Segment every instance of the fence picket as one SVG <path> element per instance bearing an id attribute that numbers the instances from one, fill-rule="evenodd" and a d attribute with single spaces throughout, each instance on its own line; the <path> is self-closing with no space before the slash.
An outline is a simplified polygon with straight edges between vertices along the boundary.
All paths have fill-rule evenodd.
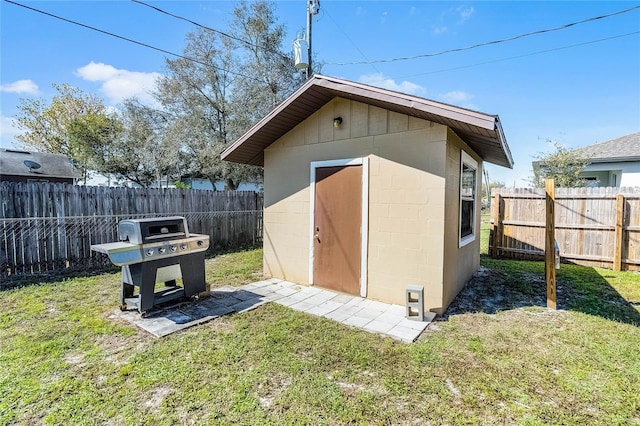
<path id="1" fill-rule="evenodd" d="M 577 264 L 607 268 L 613 268 L 614 264 L 616 241 L 622 244 L 618 254 L 622 269 L 633 270 L 640 270 L 640 191 L 634 188 L 557 188 L 556 192 L 555 237 L 560 247 L 562 259 Z M 498 220 L 494 219 L 491 244 L 491 256 L 524 259 L 541 259 L 544 251 L 544 195 L 540 190 L 529 189 L 499 188 L 492 191 L 492 204 L 503 203 L 505 208 L 500 210 L 502 217 Z M 624 213 L 620 233 L 616 239 L 616 223 L 618 204 L 615 197 L 619 194 L 624 195 Z"/>
<path id="2" fill-rule="evenodd" d="M 173 189 L 154 189 L 90 187 L 55 184 L 1 182 L 0 187 L 0 289 L 12 281 L 45 274 L 53 274 L 62 272 L 110 268 L 111 264 L 105 256 L 90 251 L 90 245 L 117 241 L 117 224 L 120 219 L 139 217 L 177 215 L 186 217 L 190 232 L 210 234 L 210 250 L 242 247 L 259 243 L 262 238 L 262 194 L 229 191 L 223 192 Z"/>

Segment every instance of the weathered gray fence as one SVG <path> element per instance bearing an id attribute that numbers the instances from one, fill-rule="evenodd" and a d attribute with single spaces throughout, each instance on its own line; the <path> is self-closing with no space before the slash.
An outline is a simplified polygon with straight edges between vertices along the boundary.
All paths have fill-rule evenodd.
<path id="1" fill-rule="evenodd" d="M 559 245 L 562 259 L 577 264 L 614 269 L 640 270 L 640 190 L 632 188 L 555 188 L 555 238 Z M 524 188 L 520 189 L 500 188 L 492 191 L 492 223 L 489 252 L 494 257 L 500 257 L 524 259 L 540 259 L 544 254 L 545 210 L 545 194 L 543 189 Z"/>
<path id="2" fill-rule="evenodd" d="M 117 224 L 119 220 L 130 218 L 177 215 L 186 217 L 190 232 L 208 234 L 211 242 L 210 250 L 230 249 L 259 244 L 262 238 L 262 195 L 252 192 L 226 192 L 166 189 L 153 189 L 90 187 L 43 183 L 4 183 L 0 184 L 0 288 L 12 281 L 45 275 L 77 271 L 102 270 L 111 266 L 106 256 L 90 250 L 90 245 L 117 241 Z"/>

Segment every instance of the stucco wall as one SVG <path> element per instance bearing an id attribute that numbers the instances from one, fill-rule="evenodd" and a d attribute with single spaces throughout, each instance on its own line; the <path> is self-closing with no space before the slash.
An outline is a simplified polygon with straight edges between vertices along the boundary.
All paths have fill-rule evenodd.
<path id="1" fill-rule="evenodd" d="M 445 224 L 443 299 L 443 306 L 447 307 L 480 266 L 480 220 L 482 169 L 482 160 L 452 131 L 448 129 L 448 138 L 446 166 L 447 182 L 446 180 L 445 216 L 450 219 Z M 463 150 L 479 163 L 476 173 L 476 191 L 474 241 L 460 247 L 459 228 L 460 188 L 461 150 Z M 440 314 L 444 312 L 436 311 Z"/>
<path id="2" fill-rule="evenodd" d="M 442 307 L 443 257 L 445 217 L 445 188 L 447 127 L 349 100 L 336 98 L 274 143 L 265 150 L 264 270 L 266 275 L 301 283 L 309 283 L 310 219 L 310 162 L 315 161 L 367 157 L 369 162 L 368 298 L 404 305 L 405 287 L 409 284 L 425 285 L 425 309 L 436 309 Z M 343 122 L 339 128 L 333 127 L 333 117 L 342 116 Z"/>
<path id="3" fill-rule="evenodd" d="M 598 186 L 634 187 L 640 187 L 640 162 L 610 162 L 608 163 L 594 163 L 587 165 L 581 175 L 584 176 L 595 176 L 601 179 Z M 608 172 L 608 178 L 606 182 L 604 178 L 600 178 L 604 174 L 599 174 L 597 172 Z M 615 180 L 612 175 L 612 174 L 616 175 Z"/>

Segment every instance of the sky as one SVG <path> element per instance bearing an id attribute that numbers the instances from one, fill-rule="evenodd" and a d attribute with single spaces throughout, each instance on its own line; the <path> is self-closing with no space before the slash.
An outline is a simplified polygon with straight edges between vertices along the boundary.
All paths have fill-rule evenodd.
<path id="1" fill-rule="evenodd" d="M 640 10 L 638 1 L 416 1 L 379 1 L 357 2 L 322 0 L 319 14 L 313 20 L 312 48 L 314 60 L 322 64 L 322 74 L 387 88 L 499 116 L 515 163 L 513 169 L 487 164 L 490 181 L 518 187 L 528 186 L 534 157 L 553 151 L 552 140 L 568 148 L 585 146 L 640 131 Z M 51 84 L 66 83 L 102 97 L 106 105 L 117 107 L 124 99 L 134 96 L 151 105 L 154 81 L 165 72 L 167 54 L 79 26 L 0 0 L 0 148 L 18 147 L 15 135 L 21 131 L 13 125 L 20 99 L 37 98 L 48 100 L 56 93 Z M 12 1 L 177 54 L 182 53 L 187 35 L 197 27 L 132 1 Z M 227 31 L 235 1 L 164 1 L 146 3 L 221 31 Z M 306 26 L 306 0 L 276 1 L 278 17 L 287 30 L 285 50 Z M 502 40 L 622 11 L 636 8 L 624 13 L 509 41 L 433 56 L 426 55 Z"/>

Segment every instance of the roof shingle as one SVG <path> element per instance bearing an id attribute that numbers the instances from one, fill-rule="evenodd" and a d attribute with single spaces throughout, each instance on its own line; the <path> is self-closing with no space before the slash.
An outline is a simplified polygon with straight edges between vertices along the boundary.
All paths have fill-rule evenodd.
<path id="1" fill-rule="evenodd" d="M 633 161 L 640 161 L 640 131 L 611 140 L 591 145 L 576 149 L 572 152 L 586 158 L 591 162 Z"/>

